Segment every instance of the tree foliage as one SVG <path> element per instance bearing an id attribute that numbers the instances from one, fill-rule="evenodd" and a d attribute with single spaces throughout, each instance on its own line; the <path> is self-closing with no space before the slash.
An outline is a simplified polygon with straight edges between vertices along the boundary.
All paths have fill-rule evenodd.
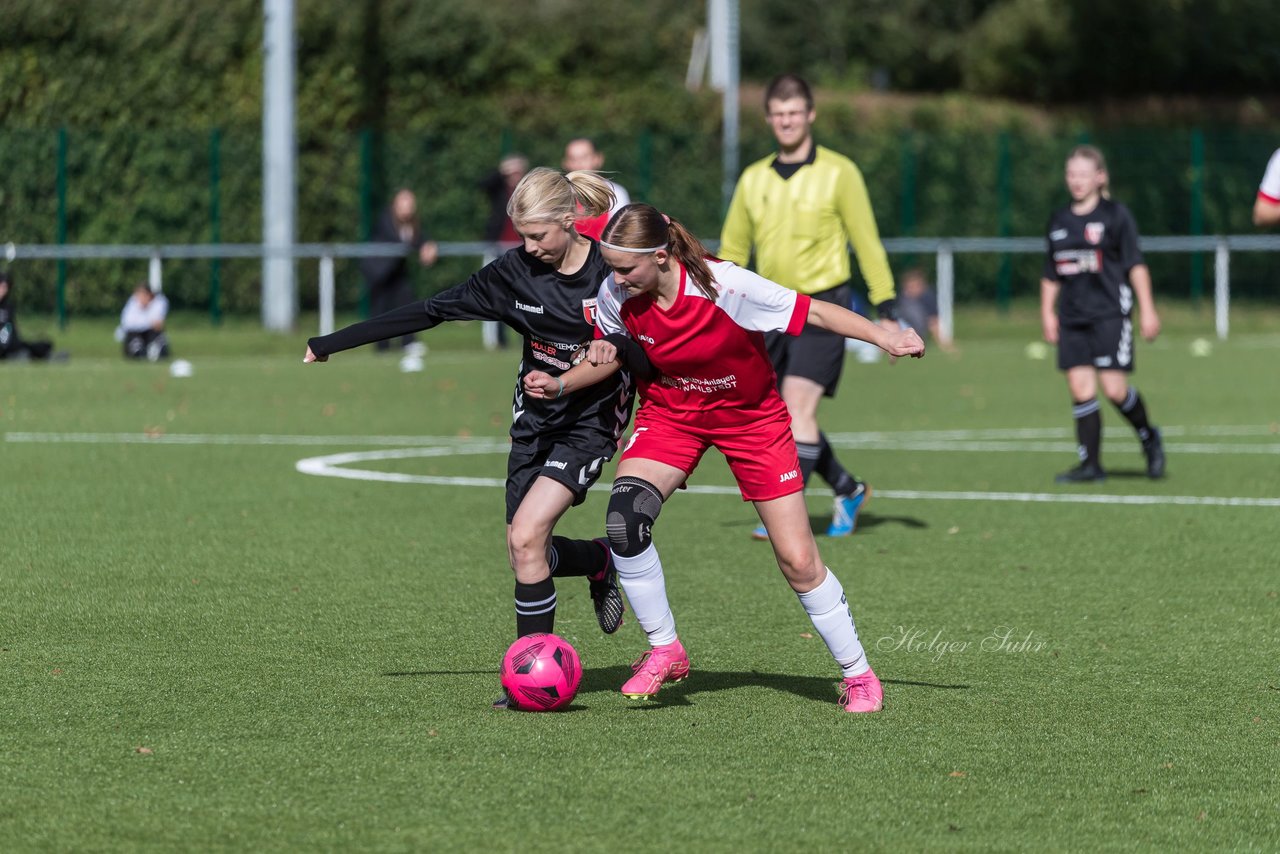
<path id="1" fill-rule="evenodd" d="M 633 195 L 675 213 L 700 234 L 718 234 L 721 211 L 719 95 L 686 92 L 683 83 L 695 30 L 704 25 L 705 3 L 680 0 L 587 3 L 582 0 L 366 0 L 358 4 L 297 0 L 298 238 L 305 241 L 358 240 L 372 212 L 397 185 L 419 190 L 428 226 L 443 240 L 475 240 L 486 217 L 486 201 L 475 185 L 506 151 L 521 150 L 536 164 L 557 165 L 566 138 L 594 135 Z M 978 109 L 979 95 L 1055 103 L 1127 94 L 1267 92 L 1275 88 L 1280 48 L 1268 0 L 856 0 L 741 0 L 743 79 L 761 82 L 786 69 L 804 73 L 820 86 L 819 138 L 862 164 L 884 234 L 1037 234 L 1050 203 L 1060 197 L 1059 158 L 1082 129 L 1066 121 L 1022 122 L 1015 110 Z M 181 5 L 143 0 L 5 0 L 0 15 L 0 242 L 53 243 L 59 236 L 58 180 L 65 181 L 65 239 L 75 243 L 255 242 L 261 231 L 262 0 L 189 0 Z M 1263 137 L 1209 137 L 1200 179 L 1193 180 L 1186 132 L 1114 142 L 1117 185 L 1130 177 L 1135 210 L 1148 233 L 1182 233 L 1190 226 L 1187 198 L 1201 180 L 1206 231 L 1247 228 L 1247 202 L 1273 142 Z M 227 310 L 256 309 L 259 266 L 250 262 L 168 264 L 167 289 L 177 305 L 201 305 L 217 280 Z M 145 262 L 69 264 L 70 303 L 79 310 L 112 310 L 129 284 L 145 275 Z M 836 95 L 867 88 L 878 75 L 899 91 L 954 93 L 873 122 Z M 742 163 L 766 155 L 773 147 L 753 102 L 743 105 Z M 425 277 L 425 289 L 450 283 L 466 273 L 471 261 L 448 261 Z M 1013 191 L 1005 201 L 998 196 L 999 131 L 1005 131 Z M 341 297 L 351 304 L 360 285 L 353 266 L 339 266 Z M 33 264 L 23 281 L 53 281 L 53 264 Z"/>

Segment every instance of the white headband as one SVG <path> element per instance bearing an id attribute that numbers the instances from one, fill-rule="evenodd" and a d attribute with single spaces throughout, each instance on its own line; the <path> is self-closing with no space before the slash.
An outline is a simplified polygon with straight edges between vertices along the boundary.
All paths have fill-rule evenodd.
<path id="1" fill-rule="evenodd" d="M 628 253 L 645 254 L 654 253 L 661 250 L 665 250 L 669 247 L 667 243 L 655 247 L 645 248 L 637 248 L 625 247 L 609 243 L 602 240 L 597 241 L 601 247 L 616 251 Z"/>

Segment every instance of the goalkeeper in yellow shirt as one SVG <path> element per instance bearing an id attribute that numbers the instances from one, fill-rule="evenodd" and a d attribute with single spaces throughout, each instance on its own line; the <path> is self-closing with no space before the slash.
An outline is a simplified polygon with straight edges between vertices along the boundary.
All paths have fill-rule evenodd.
<path id="1" fill-rule="evenodd" d="M 764 277 L 817 299 L 849 307 L 851 267 L 848 247 L 851 242 L 881 324 L 897 332 L 894 282 L 860 170 L 850 159 L 815 143 L 811 129 L 816 116 L 811 89 L 801 77 L 785 73 L 771 81 L 765 96 L 766 119 L 778 143 L 778 152 L 748 166 L 738 181 L 722 231 L 719 257 L 746 267 L 754 251 L 756 271 Z M 848 536 L 855 530 L 858 512 L 870 496 L 870 487 L 842 467 L 816 421 L 820 399 L 835 395 L 846 355 L 843 337 L 808 326 L 798 337 L 769 332 L 765 341 L 779 381 L 780 392 L 789 409 L 804 481 L 815 471 L 833 488 L 836 503 L 828 536 Z M 762 526 L 753 532 L 755 539 L 768 539 Z"/>

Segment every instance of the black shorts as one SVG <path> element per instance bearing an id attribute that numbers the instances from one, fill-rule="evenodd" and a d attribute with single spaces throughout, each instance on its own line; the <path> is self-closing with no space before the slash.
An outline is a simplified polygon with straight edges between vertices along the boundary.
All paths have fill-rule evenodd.
<path id="1" fill-rule="evenodd" d="M 574 432 L 543 436 L 513 443 L 508 460 L 508 473 L 506 483 L 506 519 L 509 524 L 513 519 L 517 509 L 539 476 L 548 477 L 567 487 L 574 494 L 573 507 L 583 503 L 589 489 L 599 478 L 606 464 L 618 450 L 618 441 L 600 432 L 583 430 Z"/>
<path id="2" fill-rule="evenodd" d="M 1128 373 L 1134 370 L 1134 354 L 1132 322 L 1128 316 L 1118 316 L 1082 325 L 1061 325 L 1059 331 L 1058 356 L 1058 368 L 1064 371 L 1074 367 L 1089 366 L 1102 370 L 1118 370 Z"/>
<path id="3" fill-rule="evenodd" d="M 808 379 L 822 386 L 826 397 L 833 397 L 838 387 L 845 360 L 845 337 L 807 324 L 798 336 L 791 336 L 781 332 L 766 333 L 766 346 L 780 385 L 785 377 L 794 376 Z M 851 290 L 848 284 L 810 295 L 812 299 L 836 304 L 848 309 L 851 299 Z"/>

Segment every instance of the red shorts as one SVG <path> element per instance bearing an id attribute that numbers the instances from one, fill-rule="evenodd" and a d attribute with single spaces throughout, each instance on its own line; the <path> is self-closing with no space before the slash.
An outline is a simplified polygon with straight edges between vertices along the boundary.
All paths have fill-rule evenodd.
<path id="1" fill-rule="evenodd" d="M 744 501 L 768 501 L 803 490 L 797 451 L 792 434 L 789 414 L 783 408 L 779 413 L 738 428 L 701 429 L 653 416 L 642 409 L 637 414 L 634 430 L 623 450 L 620 460 L 635 458 L 648 459 L 670 465 L 690 475 L 708 448 L 714 447 L 724 455 L 737 482 Z"/>

